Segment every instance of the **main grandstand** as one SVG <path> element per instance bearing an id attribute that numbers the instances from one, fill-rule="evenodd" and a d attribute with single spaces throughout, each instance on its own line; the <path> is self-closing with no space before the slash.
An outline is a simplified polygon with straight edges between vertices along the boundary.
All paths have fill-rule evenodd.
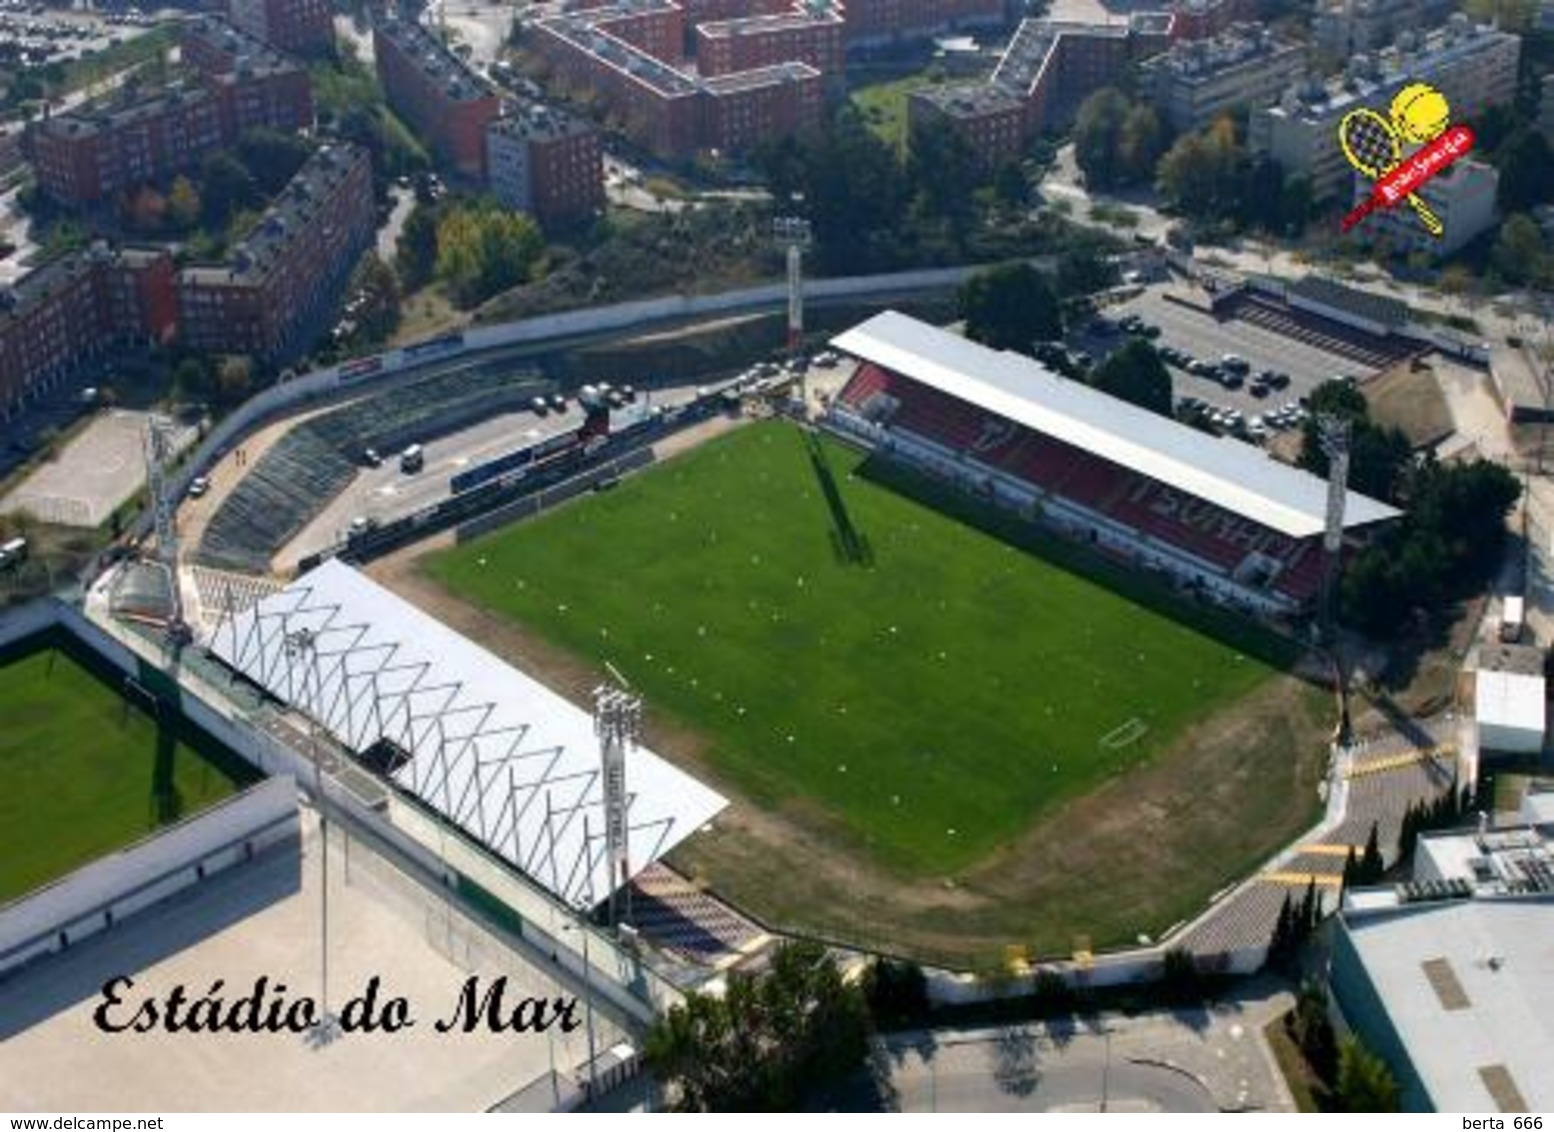
<path id="1" fill-rule="evenodd" d="M 1163 573 L 1219 601 L 1264 615 L 1295 617 L 1310 609 L 1321 583 L 1326 484 L 1314 475 L 1276 461 L 1258 449 L 1229 438 L 1216 438 L 1055 374 L 1029 357 L 991 349 L 890 310 L 832 339 L 834 347 L 860 360 L 858 369 L 831 406 L 829 420 L 852 435 L 1113 554 Z M 1347 546 L 1364 539 L 1377 526 L 1400 515 L 1392 506 L 1349 491 L 1344 514 Z"/>

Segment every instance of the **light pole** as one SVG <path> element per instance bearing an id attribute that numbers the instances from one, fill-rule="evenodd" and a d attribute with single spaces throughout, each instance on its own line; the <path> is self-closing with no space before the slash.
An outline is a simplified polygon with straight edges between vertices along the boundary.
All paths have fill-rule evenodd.
<path id="1" fill-rule="evenodd" d="M 303 686 L 306 691 L 308 672 L 313 675 L 313 692 L 308 709 L 304 712 L 308 726 L 309 752 L 313 764 L 315 804 L 318 812 L 321 846 L 321 931 L 320 952 L 321 974 L 321 1015 L 308 1039 L 322 1046 L 339 1036 L 338 1021 L 329 1008 L 329 979 L 328 826 L 321 758 L 317 734 L 316 706 L 321 697 L 317 664 L 317 634 L 312 630 L 303 628 L 285 633 L 284 646 L 289 660 L 294 662 L 300 658 L 306 658 Z"/>

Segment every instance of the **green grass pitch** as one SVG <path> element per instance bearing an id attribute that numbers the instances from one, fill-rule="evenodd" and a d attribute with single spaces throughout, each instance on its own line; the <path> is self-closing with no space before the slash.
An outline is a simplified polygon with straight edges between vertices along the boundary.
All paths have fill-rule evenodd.
<path id="1" fill-rule="evenodd" d="M 1186 725 L 1245 694 L 1276 671 L 1267 664 L 1055 564 L 855 474 L 863 455 L 825 440 L 818 465 L 796 427 L 773 422 L 745 427 L 604 493 L 433 557 L 427 570 L 446 587 L 590 660 L 612 662 L 642 691 L 653 711 L 668 713 L 710 741 L 705 756 L 750 795 L 768 805 L 803 799 L 839 820 L 852 838 L 901 871 L 936 874 L 966 865 L 1021 834 L 1040 814 L 1165 749 Z M 828 502 L 825 467 L 837 491 Z"/>
<path id="2" fill-rule="evenodd" d="M 186 738 L 161 729 L 146 708 L 126 701 L 119 690 L 61 649 L 43 648 L 0 665 L 0 799 L 0 903 L 13 899 L 231 794 L 253 776 L 230 754 L 218 764 L 192 748 Z"/>

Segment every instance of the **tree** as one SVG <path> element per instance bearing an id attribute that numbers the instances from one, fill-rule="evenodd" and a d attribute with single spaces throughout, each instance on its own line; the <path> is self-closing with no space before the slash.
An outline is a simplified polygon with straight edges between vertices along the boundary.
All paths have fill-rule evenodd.
<path id="1" fill-rule="evenodd" d="M 405 293 L 418 290 L 431 280 L 436 269 L 438 248 L 437 242 L 438 222 L 436 209 L 417 204 L 408 215 L 398 237 L 395 260 L 396 269 Z"/>
<path id="2" fill-rule="evenodd" d="M 355 318 L 361 340 L 371 343 L 382 342 L 391 336 L 399 326 L 401 311 L 398 276 L 374 253 L 368 253 L 354 275 L 351 291 L 362 300 Z"/>
<path id="3" fill-rule="evenodd" d="M 1117 267 L 1107 258 L 1091 252 L 1068 250 L 1061 254 L 1056 265 L 1055 278 L 1056 290 L 1061 298 L 1066 299 L 1089 295 L 1114 285 L 1118 278 Z"/>
<path id="4" fill-rule="evenodd" d="M 1135 104 L 1129 108 L 1123 121 L 1118 139 L 1120 174 L 1126 184 L 1133 184 L 1147 181 L 1153 174 L 1164 148 L 1165 131 L 1155 107 L 1145 104 Z"/>
<path id="5" fill-rule="evenodd" d="M 1091 372 L 1090 381 L 1095 388 L 1166 417 L 1172 416 L 1173 404 L 1170 375 L 1152 345 L 1143 339 L 1132 338 Z"/>
<path id="6" fill-rule="evenodd" d="M 1132 108 L 1126 97 L 1114 87 L 1104 87 L 1085 99 L 1077 113 L 1074 129 L 1075 161 L 1091 189 L 1103 190 L 1118 186 L 1124 178 L 1124 165 L 1122 149 L 1123 132 Z"/>
<path id="7" fill-rule="evenodd" d="M 1059 303 L 1045 276 L 1027 262 L 1017 262 L 993 267 L 973 275 L 962 285 L 958 297 L 960 315 L 965 320 L 967 337 L 996 349 L 1008 349 L 1029 353 L 1036 341 L 1061 337 L 1062 325 Z"/>
<path id="8" fill-rule="evenodd" d="M 237 141 L 237 155 L 265 195 L 272 196 L 279 192 L 304 164 L 312 152 L 313 146 L 306 137 L 261 127 L 245 131 Z"/>
<path id="9" fill-rule="evenodd" d="M 1350 421 L 1350 449 L 1349 486 L 1354 490 L 1388 501 L 1397 501 L 1401 474 L 1411 458 L 1411 446 L 1401 430 L 1383 428 L 1370 422 L 1368 404 L 1357 386 L 1351 382 L 1334 380 L 1322 383 L 1309 394 L 1310 414 L 1303 426 L 1302 447 L 1298 462 L 1299 466 L 1321 477 L 1326 477 L 1329 466 L 1328 458 L 1320 443 L 1318 424 L 1322 415 L 1336 416 Z"/>
<path id="10" fill-rule="evenodd" d="M 1370 1051 L 1355 1037 L 1345 1037 L 1339 1045 L 1335 1095 L 1341 1111 L 1354 1113 L 1369 1112 L 1379 1113 L 1399 1111 L 1400 1089 L 1390 1069 L 1380 1057 Z"/>
<path id="11" fill-rule="evenodd" d="M 180 231 L 188 231 L 198 223 L 201 211 L 201 196 L 187 176 L 179 175 L 172 184 L 166 203 L 167 219 Z"/>
<path id="12" fill-rule="evenodd" d="M 733 972 L 721 999 L 693 991 L 657 1021 L 645 1040 L 645 1058 L 655 1073 L 674 1090 L 675 1107 L 685 1112 L 792 1111 L 809 1095 L 846 1079 L 864 1063 L 869 1049 L 868 1007 L 858 986 L 844 982 L 833 958 L 818 943 L 789 941 L 777 949 L 767 970 L 759 973 Z"/>
<path id="13" fill-rule="evenodd" d="M 1000 165 L 995 172 L 993 180 L 993 189 L 998 200 L 1011 207 L 1020 207 L 1028 204 L 1030 199 L 1030 183 L 1020 163 L 1016 161 L 1006 161 Z"/>
<path id="14" fill-rule="evenodd" d="M 1373 821 L 1359 866 L 1360 884 L 1376 884 L 1383 878 L 1385 871 L 1384 859 L 1379 848 L 1378 825 Z"/>
<path id="15" fill-rule="evenodd" d="M 172 390 L 175 396 L 184 401 L 202 399 L 210 396 L 213 387 L 209 370 L 204 361 L 198 357 L 189 356 L 180 360 L 174 368 L 172 376 Z"/>
<path id="16" fill-rule="evenodd" d="M 1322 1080 L 1331 1081 L 1336 1070 L 1338 1057 L 1336 1037 L 1328 1014 L 1325 994 L 1318 983 L 1308 980 L 1302 983 L 1295 1006 L 1288 1019 L 1287 1025 L 1291 1036 Z"/>
<path id="17" fill-rule="evenodd" d="M 1248 219 L 1244 211 L 1249 162 L 1238 140 L 1234 121 L 1227 116 L 1222 116 L 1201 132 L 1182 135 L 1160 160 L 1157 172 L 1157 185 L 1162 195 L 1189 217 L 1202 220 L 1229 219 L 1244 222 Z"/>
<path id="18" fill-rule="evenodd" d="M 879 957 L 870 964 L 863 977 L 862 990 L 872 1016 L 878 1025 L 894 1027 L 925 1018 L 929 1005 L 926 978 L 920 966 L 914 963 Z"/>
<path id="19" fill-rule="evenodd" d="M 136 231 L 143 232 L 155 232 L 160 230 L 166 219 L 168 203 L 165 197 L 149 185 L 143 185 L 131 197 L 125 211 L 127 226 Z"/>
<path id="20" fill-rule="evenodd" d="M 216 393 L 219 400 L 226 404 L 237 404 L 248 396 L 252 382 L 252 361 L 245 356 L 227 356 L 222 359 L 217 368 L 216 379 Z"/>
<path id="21" fill-rule="evenodd" d="M 262 198 L 252 176 L 246 166 L 229 152 L 219 151 L 206 158 L 201 168 L 202 202 L 202 217 L 207 227 L 216 230 L 224 229 L 238 210 L 256 206 Z"/>
<path id="22" fill-rule="evenodd" d="M 972 195 L 980 180 L 975 154 L 961 130 L 950 124 L 932 120 L 912 128 L 906 172 L 915 192 L 915 204 L 924 216 L 947 220 L 955 232 L 962 236 L 974 210 Z"/>
<path id="23" fill-rule="evenodd" d="M 1346 890 L 1353 885 L 1360 883 L 1359 863 L 1354 844 L 1349 844 L 1342 873 L 1342 886 Z"/>
<path id="24" fill-rule="evenodd" d="M 1490 253 L 1491 264 L 1500 275 L 1512 283 L 1523 284 L 1540 278 L 1546 270 L 1546 250 L 1541 230 L 1536 222 L 1524 213 L 1518 213 L 1506 218 Z"/>
<path id="25" fill-rule="evenodd" d="M 443 211 L 436 229 L 436 274 L 445 283 L 457 303 L 468 308 L 531 277 L 544 250 L 544 240 L 534 220 L 526 214 L 507 211 L 488 201 L 472 205 L 458 205 Z"/>
<path id="26" fill-rule="evenodd" d="M 1290 893 L 1286 889 L 1270 940 L 1267 956 L 1268 965 L 1281 966 L 1285 965 L 1294 953 L 1296 946 L 1296 936 L 1295 911 Z"/>
<path id="27" fill-rule="evenodd" d="M 1549 177 L 1549 169 L 1554 167 L 1554 150 L 1539 130 L 1523 126 L 1510 136 L 1494 155 L 1500 174 L 1497 193 L 1497 202 L 1502 212 L 1508 214 L 1525 212 L 1554 200 L 1554 180 Z"/>

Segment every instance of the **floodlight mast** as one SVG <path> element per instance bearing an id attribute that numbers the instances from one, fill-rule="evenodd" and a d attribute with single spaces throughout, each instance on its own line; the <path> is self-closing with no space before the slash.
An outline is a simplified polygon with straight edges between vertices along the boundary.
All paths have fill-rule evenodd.
<path id="1" fill-rule="evenodd" d="M 617 686 L 605 684 L 594 689 L 594 716 L 596 732 L 599 739 L 603 782 L 606 860 L 609 871 L 609 909 L 611 921 L 615 921 L 617 895 L 630 879 L 628 831 L 628 803 L 625 776 L 625 762 L 628 749 L 638 744 L 641 732 L 642 706 L 641 698 Z"/>
<path id="2" fill-rule="evenodd" d="M 152 510 L 157 547 L 157 559 L 168 573 L 171 601 L 167 632 L 175 650 L 187 639 L 180 580 L 178 573 L 178 547 L 174 505 L 164 470 L 173 449 L 165 423 L 154 415 L 147 420 L 143 435 L 143 450 L 149 499 Z"/>
<path id="3" fill-rule="evenodd" d="M 1319 632 L 1322 643 L 1330 650 L 1340 706 L 1337 741 L 1343 743 L 1348 741 L 1350 730 L 1346 673 L 1337 632 L 1337 614 L 1350 448 L 1350 420 L 1331 413 L 1322 413 L 1317 420 L 1319 443 L 1329 459 L 1321 585 L 1319 593 Z"/>

